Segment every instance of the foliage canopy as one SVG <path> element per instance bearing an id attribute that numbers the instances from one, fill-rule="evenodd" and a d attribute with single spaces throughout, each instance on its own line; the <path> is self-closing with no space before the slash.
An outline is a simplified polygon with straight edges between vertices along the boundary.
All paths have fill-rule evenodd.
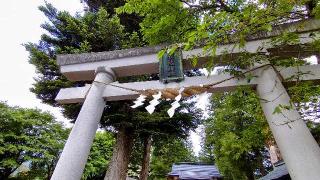
<path id="1" fill-rule="evenodd" d="M 253 173 L 258 171 L 261 166 L 263 167 L 263 151 L 265 151 L 265 143 L 270 135 L 267 122 L 264 117 L 263 112 L 260 106 L 258 97 L 251 89 L 240 89 L 226 94 L 215 94 L 212 100 L 213 115 L 205 122 L 205 144 L 214 146 L 215 159 L 220 171 L 227 177 L 231 177 L 234 179 L 252 179 L 254 175 Z"/>
<path id="2" fill-rule="evenodd" d="M 28 177 L 50 177 L 57 162 L 60 153 L 69 132 L 68 130 L 63 127 L 61 123 L 56 122 L 51 114 L 45 113 L 35 109 L 28 109 L 16 107 L 11 107 L 1 101 L 0 106 L 0 179 L 7 179 L 9 175 L 15 171 L 23 163 L 30 162 L 30 171 L 26 173 Z"/>

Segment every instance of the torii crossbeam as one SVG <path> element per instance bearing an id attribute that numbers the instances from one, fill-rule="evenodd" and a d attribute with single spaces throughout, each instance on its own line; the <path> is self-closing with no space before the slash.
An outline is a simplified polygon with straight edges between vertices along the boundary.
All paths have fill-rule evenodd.
<path id="1" fill-rule="evenodd" d="M 62 104 L 83 103 L 81 110 L 67 141 L 52 177 L 55 180 L 77 180 L 81 178 L 89 153 L 106 101 L 114 101 L 134 99 L 144 90 L 154 90 L 177 89 L 181 87 L 208 86 L 208 92 L 229 91 L 240 85 L 246 85 L 254 87 L 260 97 L 260 102 L 265 115 L 292 179 L 318 179 L 320 175 L 320 149 L 301 117 L 296 109 L 284 110 L 279 114 L 274 114 L 274 108 L 280 105 L 290 105 L 290 98 L 283 84 L 289 85 L 294 79 L 282 82 L 298 72 L 304 72 L 300 80 L 311 81 L 316 81 L 320 79 L 320 65 L 315 65 L 285 68 L 278 68 L 265 64 L 258 65 L 247 70 L 257 76 L 249 82 L 232 77 L 228 74 L 223 74 L 206 77 L 190 77 L 179 83 L 162 84 L 158 81 L 153 81 L 125 83 L 112 82 L 118 77 L 157 73 L 158 69 L 157 53 L 163 46 L 123 50 L 108 52 L 67 55 L 60 55 L 57 60 L 63 74 L 70 80 L 78 81 L 87 80 L 93 80 L 93 84 L 81 87 L 61 89 L 55 100 Z M 273 32 L 266 33 L 254 37 L 250 37 L 244 48 L 235 48 L 235 44 L 228 44 L 219 46 L 217 52 L 217 59 L 228 51 L 229 59 L 242 52 L 248 52 L 255 53 L 262 48 L 260 52 L 278 56 L 301 56 L 305 57 L 319 53 L 315 51 L 297 52 L 299 46 L 284 47 L 285 50 L 280 52 L 271 45 L 271 37 L 278 35 L 283 31 L 296 32 L 300 35 L 300 44 L 307 45 L 313 41 L 310 32 L 320 31 L 320 21 L 314 20 L 302 21 L 275 27 Z M 201 49 L 183 52 L 184 65 L 185 69 L 191 69 L 192 67 L 187 59 L 195 55 L 201 56 L 197 67 L 201 67 L 208 58 L 208 54 L 202 53 Z"/>

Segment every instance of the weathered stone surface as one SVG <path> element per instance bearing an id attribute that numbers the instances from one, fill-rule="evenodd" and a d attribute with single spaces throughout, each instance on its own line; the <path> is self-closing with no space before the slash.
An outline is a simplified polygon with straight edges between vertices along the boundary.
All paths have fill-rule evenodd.
<path id="1" fill-rule="evenodd" d="M 278 146 L 292 180 L 315 180 L 320 178 L 320 149 L 305 123 L 297 110 L 293 107 L 288 109 L 282 108 L 280 113 L 275 113 L 275 108 L 281 105 L 290 107 L 292 103 L 289 96 L 278 75 L 272 67 L 266 67 L 254 74 L 258 76 L 257 93 L 259 96 L 261 106 L 270 128 Z"/>
<path id="2" fill-rule="evenodd" d="M 312 20 L 301 21 L 274 27 L 274 31 L 270 32 L 262 32 L 258 34 L 250 36 L 244 46 L 240 48 L 236 43 L 224 44 L 217 47 L 215 57 L 211 57 L 210 52 L 205 52 L 200 48 L 196 48 L 189 51 L 182 51 L 184 71 L 195 68 L 204 68 L 209 58 L 214 58 L 214 62 L 218 65 L 223 65 L 237 58 L 238 55 L 244 52 L 253 53 L 267 53 L 271 56 L 282 57 L 280 58 L 295 57 L 303 58 L 319 54 L 318 50 L 307 45 L 315 40 L 310 36 L 310 32 L 319 31 L 320 27 L 320 20 Z M 61 73 L 71 81 L 90 81 L 94 79 L 94 72 L 99 66 L 112 68 L 117 77 L 123 77 L 148 74 L 154 74 L 159 72 L 159 63 L 157 55 L 158 50 L 159 51 L 166 46 L 147 47 L 130 49 L 95 53 L 60 55 L 58 57 L 58 63 L 60 66 Z M 271 41 L 271 37 L 276 36 L 285 30 L 291 32 L 299 32 L 300 44 L 298 45 L 290 45 L 278 47 L 275 48 Z M 195 56 L 199 58 L 196 67 L 193 66 L 190 60 Z"/>
<path id="3" fill-rule="evenodd" d="M 161 46 L 145 47 L 139 48 L 135 48 L 120 50 L 102 52 L 88 53 L 77 54 L 73 54 L 57 55 L 57 61 L 59 65 L 66 65 L 92 62 L 103 61 L 114 59 L 118 59 L 126 57 L 131 57 L 145 55 L 152 54 L 156 53 L 165 47 L 165 45 L 159 45 Z M 270 38 L 279 35 L 285 31 L 288 32 L 297 32 L 302 33 L 315 31 L 320 29 L 320 20 L 312 19 L 307 19 L 309 20 L 300 21 L 284 24 L 277 26 L 275 26 L 271 32 L 261 32 L 254 35 L 248 36 L 246 39 L 249 41 L 264 39 Z"/>
<path id="4" fill-rule="evenodd" d="M 94 62 L 99 61 L 103 61 L 112 59 L 116 59 L 120 58 L 137 56 L 151 54 L 156 53 L 166 46 L 163 45 L 161 46 L 147 47 L 135 48 L 120 50 L 101 52 L 90 53 L 74 54 L 58 55 L 57 57 L 57 61 L 59 65 L 77 64 L 82 63 Z"/>
<path id="5" fill-rule="evenodd" d="M 77 180 L 81 179 L 82 175 L 90 150 L 101 117 L 105 106 L 105 102 L 102 96 L 107 83 L 109 83 L 114 80 L 112 76 L 109 75 L 114 73 L 109 69 L 101 70 L 101 67 L 96 74 L 95 81 L 91 87 L 86 95 L 85 100 L 83 104 L 80 112 L 71 131 L 67 141 L 61 154 L 58 162 L 52 175 L 51 180 Z"/>
<path id="6" fill-rule="evenodd" d="M 315 31 L 320 29 L 320 20 L 316 19 L 305 19 L 307 20 L 293 22 L 291 23 L 284 24 L 273 27 L 272 31 L 270 32 L 266 32 L 266 31 L 258 33 L 255 35 L 250 36 L 246 39 L 248 40 L 252 40 L 269 38 L 277 36 L 284 32 L 284 31 L 289 32 L 299 32 L 297 33 L 310 32 Z"/>

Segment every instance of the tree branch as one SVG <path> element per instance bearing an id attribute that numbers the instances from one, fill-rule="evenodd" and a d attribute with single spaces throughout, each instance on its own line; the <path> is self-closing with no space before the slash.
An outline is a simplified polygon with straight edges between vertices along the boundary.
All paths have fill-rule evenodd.
<path id="1" fill-rule="evenodd" d="M 235 12 L 222 1 L 224 0 L 217 0 L 218 3 L 208 4 L 203 5 L 193 4 L 190 3 L 185 0 L 178 0 L 181 2 L 187 5 L 189 8 L 194 9 L 195 9 L 196 12 L 199 11 L 213 10 L 211 9 L 217 10 L 218 7 L 221 10 L 229 12 Z"/>

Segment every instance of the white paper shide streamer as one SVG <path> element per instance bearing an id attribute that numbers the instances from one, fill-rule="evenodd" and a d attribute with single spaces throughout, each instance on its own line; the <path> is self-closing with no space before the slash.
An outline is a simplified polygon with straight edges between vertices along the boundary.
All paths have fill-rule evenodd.
<path id="1" fill-rule="evenodd" d="M 141 94 L 136 100 L 135 102 L 134 100 L 134 105 L 131 106 L 131 108 L 136 108 L 143 105 L 144 103 L 143 104 L 144 100 L 145 102 L 146 96 Z"/>
<path id="2" fill-rule="evenodd" d="M 175 97 L 175 101 L 170 105 L 172 105 L 171 107 L 167 112 L 170 118 L 172 118 L 174 114 L 176 109 L 179 107 L 180 107 L 180 103 L 178 102 L 180 101 L 182 97 L 181 93 L 183 92 L 184 88 L 181 88 L 179 91 L 179 95 Z"/>
<path id="3" fill-rule="evenodd" d="M 158 101 L 161 97 L 162 94 L 160 90 L 158 93 L 159 94 L 153 95 L 153 100 L 150 101 L 148 106 L 145 108 L 149 113 L 150 114 L 152 114 L 154 112 L 155 108 L 155 106 L 157 106 L 160 102 Z"/>
<path id="4" fill-rule="evenodd" d="M 179 102 L 181 100 L 182 96 L 181 94 L 184 90 L 184 88 L 180 88 L 178 96 L 175 97 L 175 100 L 172 104 L 171 102 L 171 107 L 167 112 L 170 118 L 171 118 L 174 116 L 176 109 L 180 107 L 181 106 Z M 160 99 L 162 95 L 161 91 L 160 90 L 157 94 L 153 95 L 153 99 L 149 102 L 149 105 L 145 107 L 149 114 L 151 114 L 155 111 L 155 107 L 160 103 L 159 99 Z M 141 95 L 134 101 L 134 105 L 130 106 L 133 108 L 136 108 L 143 105 L 145 100 L 146 100 L 146 96 L 145 95 Z"/>

